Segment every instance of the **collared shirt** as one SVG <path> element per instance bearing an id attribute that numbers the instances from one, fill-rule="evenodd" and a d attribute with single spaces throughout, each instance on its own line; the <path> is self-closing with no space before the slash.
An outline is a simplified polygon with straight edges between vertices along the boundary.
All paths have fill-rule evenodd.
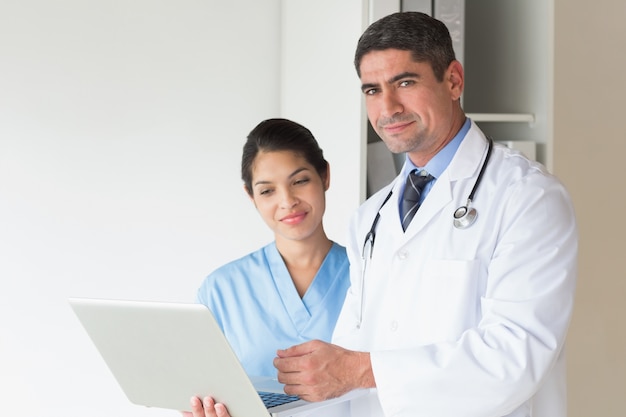
<path id="1" fill-rule="evenodd" d="M 450 142 L 442 149 L 423 167 L 418 167 L 412 162 L 407 154 L 405 163 L 402 170 L 401 175 L 405 182 L 400 191 L 400 195 L 403 195 L 406 179 L 409 173 L 415 169 L 419 171 L 424 169 L 435 178 L 426 185 L 420 196 L 420 203 L 422 203 L 437 179 L 444 171 L 448 166 L 458 149 L 462 141 L 471 127 L 471 120 L 467 117 L 462 127 Z M 403 199 L 399 198 L 399 210 L 401 210 L 402 200 Z"/>

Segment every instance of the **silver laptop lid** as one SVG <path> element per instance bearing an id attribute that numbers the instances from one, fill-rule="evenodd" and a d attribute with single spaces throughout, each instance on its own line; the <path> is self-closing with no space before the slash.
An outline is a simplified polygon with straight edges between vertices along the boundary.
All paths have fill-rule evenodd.
<path id="1" fill-rule="evenodd" d="M 208 308 L 200 304 L 70 298 L 69 303 L 126 395 L 131 402 L 140 405 L 178 410 L 189 410 L 190 397 L 209 395 L 226 404 L 233 416 L 267 416 L 268 412 Z"/>
<path id="2" fill-rule="evenodd" d="M 226 404 L 232 417 L 267 417 L 268 413 L 274 417 L 282 417 L 326 407 L 322 414 L 333 413 L 345 414 L 339 407 L 347 406 L 349 400 L 366 395 L 370 390 L 355 390 L 341 397 L 313 403 L 299 400 L 279 406 L 266 408 L 256 391 L 282 392 L 282 385 L 274 379 L 253 377 L 254 384 L 245 372 L 209 309 L 201 304 L 196 304 L 80 298 L 69 298 L 69 303 L 129 400 L 137 405 L 178 410 L 189 410 L 190 397 L 210 395 L 218 401 Z"/>

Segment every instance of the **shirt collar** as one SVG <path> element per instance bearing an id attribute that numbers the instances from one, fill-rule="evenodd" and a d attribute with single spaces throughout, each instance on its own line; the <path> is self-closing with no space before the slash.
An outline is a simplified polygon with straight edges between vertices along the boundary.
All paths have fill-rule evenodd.
<path id="1" fill-rule="evenodd" d="M 471 126 L 471 120 L 467 117 L 462 127 L 450 142 L 442 149 L 423 167 L 419 167 L 413 164 L 407 154 L 405 158 L 406 161 L 402 173 L 402 178 L 406 177 L 412 170 L 416 169 L 420 170 L 424 169 L 434 177 L 437 178 L 441 175 L 448 166 L 455 154 Z"/>

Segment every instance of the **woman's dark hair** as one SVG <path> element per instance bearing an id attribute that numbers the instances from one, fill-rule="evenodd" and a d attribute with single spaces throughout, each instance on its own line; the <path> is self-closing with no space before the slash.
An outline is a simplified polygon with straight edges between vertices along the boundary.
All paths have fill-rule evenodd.
<path id="1" fill-rule="evenodd" d="M 393 49 L 410 51 L 415 62 L 429 62 L 438 81 L 442 81 L 446 70 L 454 59 L 455 55 L 450 34 L 444 23 L 426 14 L 418 12 L 399 12 L 384 17 L 370 25 L 359 39 L 355 54 L 354 63 L 358 76 L 361 77 L 360 66 L 363 56 L 369 52 Z"/>
<path id="2" fill-rule="evenodd" d="M 275 118 L 263 121 L 256 126 L 249 134 L 243 148 L 241 167 L 241 174 L 246 190 L 251 197 L 253 195 L 252 180 L 252 166 L 259 152 L 291 151 L 303 157 L 307 162 L 313 166 L 322 179 L 326 181 L 328 162 L 324 159 L 323 152 L 313 135 L 306 127 L 287 119 Z"/>

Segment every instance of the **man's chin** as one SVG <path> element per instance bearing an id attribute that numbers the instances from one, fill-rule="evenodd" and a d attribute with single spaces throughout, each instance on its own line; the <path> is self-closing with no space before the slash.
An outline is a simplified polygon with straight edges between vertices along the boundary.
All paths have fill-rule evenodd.
<path id="1" fill-rule="evenodd" d="M 395 154 L 404 153 L 408 151 L 407 143 L 403 142 L 401 142 L 396 138 L 391 139 L 387 138 L 383 138 L 383 141 L 387 147 L 390 152 Z"/>

